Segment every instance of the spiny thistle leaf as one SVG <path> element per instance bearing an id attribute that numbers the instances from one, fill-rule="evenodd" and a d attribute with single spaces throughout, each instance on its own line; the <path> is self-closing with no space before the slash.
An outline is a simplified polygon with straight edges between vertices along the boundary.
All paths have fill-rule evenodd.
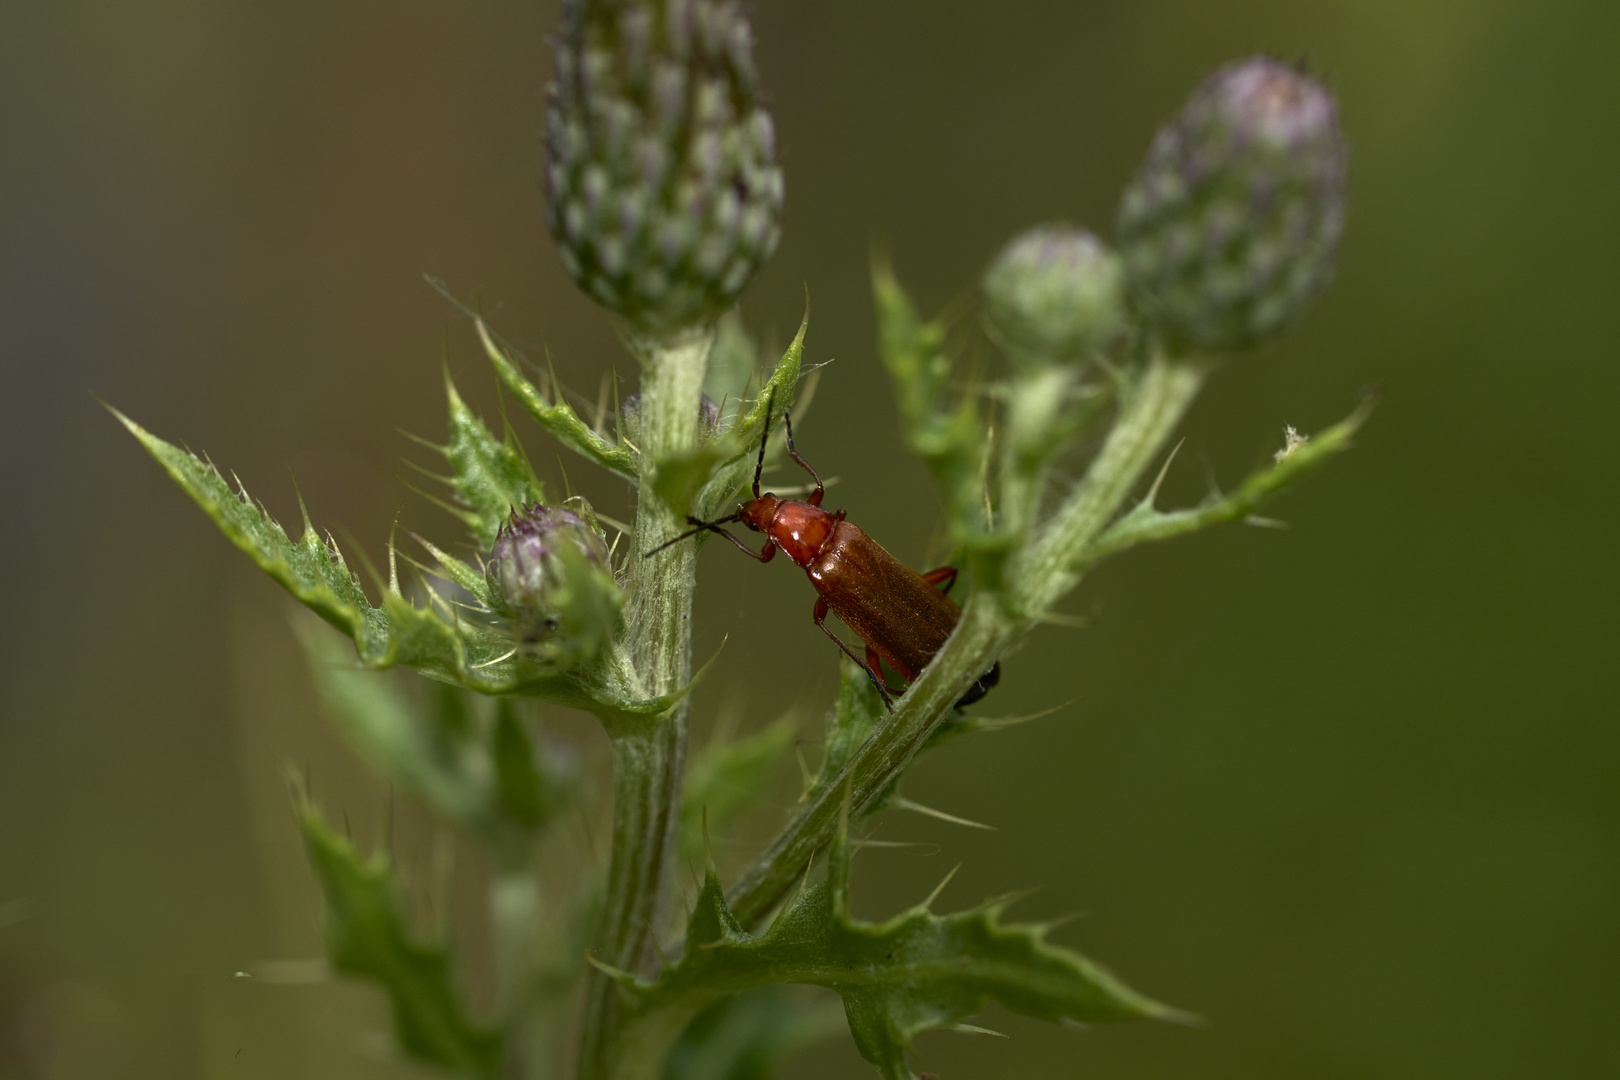
<path id="1" fill-rule="evenodd" d="M 302 825 L 307 850 L 328 902 L 328 952 L 334 969 L 379 981 L 391 998 L 398 1040 L 408 1054 L 423 1061 L 472 1077 L 495 1077 L 502 1053 L 500 1036 L 469 1021 L 452 983 L 452 969 L 446 948 L 415 941 L 406 924 L 399 893 L 385 856 L 362 859 L 351 843 L 335 834 L 310 805 L 303 808 Z"/>
<path id="2" fill-rule="evenodd" d="M 888 1078 L 912 1080 L 904 1053 L 917 1033 L 954 1026 L 993 1000 L 1016 1012 L 1048 1020 L 1095 1021 L 1180 1018 L 1184 1015 L 1135 993 L 1102 968 L 1070 950 L 1047 942 L 1041 925 L 1007 925 L 1000 921 L 1007 901 L 993 901 L 953 915 L 935 916 L 924 902 L 880 924 L 854 919 L 847 904 L 849 850 L 846 824 L 830 849 L 827 878 L 793 898 L 764 934 L 749 935 L 731 913 L 712 869 L 688 920 L 686 956 L 651 985 L 622 976 L 619 980 L 645 1014 L 701 1007 L 724 994 L 771 983 L 810 983 L 839 992 L 858 1050 Z"/>
<path id="3" fill-rule="evenodd" d="M 846 1030 L 843 1010 L 836 999 L 819 997 L 807 1000 L 805 990 L 776 985 L 764 987 L 717 1002 L 694 1018 L 666 1060 L 663 1080 L 776 1080 L 783 1064 L 803 1049 Z"/>
<path id="4" fill-rule="evenodd" d="M 790 715 L 753 734 L 717 746 L 696 757 L 689 768 L 684 782 L 680 848 L 683 859 L 694 860 L 703 855 L 703 825 L 705 816 L 710 830 L 717 830 L 759 796 L 771 778 L 773 771 L 786 754 L 796 734 L 796 724 Z"/>
<path id="5" fill-rule="evenodd" d="M 416 540 L 439 564 L 446 577 L 456 585 L 467 591 L 478 603 L 488 610 L 495 610 L 496 600 L 485 571 L 481 571 L 441 550 L 426 539 L 418 536 Z"/>
<path id="6" fill-rule="evenodd" d="M 1136 507 L 1124 514 L 1082 552 L 1082 568 L 1139 543 L 1173 538 L 1216 524 L 1248 518 L 1271 497 L 1351 446 L 1353 437 L 1369 417 L 1377 399 L 1370 392 L 1348 418 L 1312 436 L 1300 437 L 1289 427 L 1286 447 L 1277 453 L 1272 464 L 1252 473 L 1233 494 L 1216 497 L 1194 509 L 1166 512 L 1157 510 L 1153 504 L 1158 484 Z"/>
<path id="7" fill-rule="evenodd" d="M 545 491 L 508 427 L 503 440 L 497 440 L 485 425 L 467 408 L 446 373 L 445 381 L 450 423 L 450 442 L 440 449 L 455 471 L 450 481 L 462 509 L 458 515 L 472 531 L 480 549 L 487 550 L 493 545 L 498 529 L 512 511 L 531 503 L 546 503 Z"/>
<path id="8" fill-rule="evenodd" d="M 296 541 L 244 492 L 234 492 L 213 465 L 153 435 L 115 410 L 111 411 L 233 543 L 298 600 L 351 638 L 362 662 L 370 668 L 409 667 L 421 674 L 486 694 L 515 693 L 591 710 L 654 715 L 669 706 L 663 702 L 614 701 L 574 676 L 513 652 L 511 640 L 490 626 L 464 619 L 446 604 L 448 619 L 432 606 L 416 607 L 390 581 L 380 606 L 372 605 L 331 538 L 322 539 L 306 516 L 303 533 Z"/>
<path id="9" fill-rule="evenodd" d="M 349 636 L 362 656 L 381 656 L 388 650 L 389 629 L 386 613 L 372 606 L 333 541 L 320 538 L 306 518 L 303 535 L 296 542 L 243 491 L 233 492 L 215 466 L 150 434 L 114 408 L 114 414 L 237 547 L 302 603 Z"/>
<path id="10" fill-rule="evenodd" d="M 590 460 L 634 483 L 639 479 L 635 457 L 628 447 L 609 442 L 591 429 L 557 393 L 551 402 L 530 382 L 497 342 L 481 318 L 475 324 L 486 354 L 502 382 L 531 416 L 561 443 Z"/>

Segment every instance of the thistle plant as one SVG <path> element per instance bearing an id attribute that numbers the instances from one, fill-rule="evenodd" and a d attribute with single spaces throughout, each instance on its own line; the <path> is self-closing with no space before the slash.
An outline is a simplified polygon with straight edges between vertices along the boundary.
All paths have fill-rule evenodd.
<path id="1" fill-rule="evenodd" d="M 847 904 L 852 854 L 877 810 L 917 806 L 900 793 L 905 771 L 930 749 L 1004 724 L 958 702 L 1015 644 L 1046 621 L 1094 563 L 1139 545 L 1250 517 L 1264 501 L 1348 446 L 1368 407 L 1307 439 L 1290 430 L 1282 453 L 1231 491 L 1182 510 L 1156 505 L 1174 431 L 1207 378 L 1293 321 L 1328 277 L 1342 225 L 1345 151 L 1331 94 L 1304 72 L 1260 57 L 1219 70 L 1160 131 L 1120 203 L 1116 251 L 1095 234 L 1063 224 L 1043 224 L 1012 240 L 984 274 L 983 330 L 1007 361 L 991 382 L 964 385 L 948 325 L 921 316 L 888 266 L 873 270 L 880 343 L 907 446 L 927 463 L 969 592 L 952 635 L 890 707 L 865 670 L 826 647 L 840 684 L 798 803 L 763 849 L 723 880 L 706 842 L 765 782 L 800 732 L 791 717 L 688 757 L 692 611 L 701 536 L 669 542 L 733 510 L 762 460 L 778 459 L 801 377 L 809 320 L 768 371 L 731 308 L 777 241 L 784 188 L 746 19 L 732 0 L 572 0 L 565 4 L 548 110 L 547 219 L 569 276 L 621 323 L 641 374 L 612 431 L 586 421 L 476 314 L 468 320 L 502 387 L 549 437 L 632 488 L 634 522 L 619 526 L 577 497 L 559 501 L 533 469 L 511 426 L 492 432 L 447 382 L 446 507 L 468 532 L 465 545 L 414 537 L 412 551 L 389 544 L 388 573 L 369 594 L 332 538 L 306 520 L 296 539 L 211 464 L 118 417 L 237 547 L 353 645 L 317 625 L 301 629 L 313 678 L 332 717 L 372 766 L 486 850 L 497 984 L 489 1011 L 469 1009 L 445 936 L 413 927 L 392 866 L 331 829 L 306 791 L 297 792 L 307 849 L 327 899 L 330 963 L 389 994 L 401 1051 L 433 1067 L 474 1077 L 624 1079 L 769 1077 L 784 1054 L 830 1031 L 826 1015 L 781 988 L 802 983 L 834 990 L 858 1051 L 884 1078 L 914 1078 L 906 1051 L 919 1032 L 961 1026 L 989 1001 L 1053 1022 L 1182 1018 L 1047 936 L 1047 926 L 1008 922 L 1005 900 L 936 915 L 933 896 L 879 924 L 856 919 Z M 613 752 L 611 798 L 600 799 L 534 712 L 537 704 L 584 711 L 599 721 Z M 559 854 L 559 821 L 611 804 L 612 844 L 605 870 Z M 428 680 L 414 692 L 379 672 L 405 668 Z M 693 892 L 676 880 L 682 863 L 700 868 Z"/>

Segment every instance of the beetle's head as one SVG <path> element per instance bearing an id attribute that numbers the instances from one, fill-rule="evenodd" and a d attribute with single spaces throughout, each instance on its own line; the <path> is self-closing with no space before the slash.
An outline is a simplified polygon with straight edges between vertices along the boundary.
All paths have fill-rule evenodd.
<path id="1" fill-rule="evenodd" d="M 737 519 L 752 531 L 759 532 L 767 529 L 776 515 L 781 503 L 780 499 L 772 493 L 767 492 L 758 498 L 742 504 L 739 508 Z"/>

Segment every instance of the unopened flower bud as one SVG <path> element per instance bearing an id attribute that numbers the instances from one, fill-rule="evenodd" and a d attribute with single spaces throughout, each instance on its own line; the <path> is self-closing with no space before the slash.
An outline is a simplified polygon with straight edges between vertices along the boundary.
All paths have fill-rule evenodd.
<path id="1" fill-rule="evenodd" d="M 776 163 L 774 125 L 761 100 L 749 26 L 736 0 L 566 0 L 549 97 L 546 186 L 548 224 L 567 272 L 588 296 L 652 334 L 665 334 L 709 323 L 730 305 L 778 244 L 784 177 Z"/>
<path id="2" fill-rule="evenodd" d="M 1292 321 L 1329 279 L 1343 223 L 1347 149 L 1339 127 L 1335 99 L 1321 83 L 1278 61 L 1258 56 L 1220 69 L 1193 94 L 1179 116 L 1159 130 L 1144 162 L 1123 195 L 1117 226 L 1130 290 L 1144 317 L 1170 338 L 1203 350 L 1249 347 Z"/>
<path id="3" fill-rule="evenodd" d="M 1016 357 L 1062 360 L 1083 359 L 1118 333 L 1124 324 L 1123 274 L 1119 258 L 1090 232 L 1062 225 L 1044 225 L 1026 231 L 1010 242 L 987 271 L 983 282 L 991 324 Z"/>
<path id="4" fill-rule="evenodd" d="M 499 531 L 485 570 L 498 614 L 506 618 L 520 641 L 544 659 L 563 667 L 572 667 L 594 655 L 614 628 L 623 596 L 610 570 L 609 554 L 599 534 L 573 511 L 532 503 L 514 512 Z"/>

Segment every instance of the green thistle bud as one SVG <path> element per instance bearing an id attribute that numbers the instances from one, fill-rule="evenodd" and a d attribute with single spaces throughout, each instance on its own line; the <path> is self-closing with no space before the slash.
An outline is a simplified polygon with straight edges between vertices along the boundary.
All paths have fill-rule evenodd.
<path id="1" fill-rule="evenodd" d="M 623 595 L 611 571 L 608 551 L 597 531 L 569 509 L 532 504 L 514 512 L 499 531 L 486 568 L 486 576 L 498 614 L 506 618 L 520 642 L 541 658 L 568 669 L 594 656 L 616 627 Z"/>
<path id="2" fill-rule="evenodd" d="M 732 303 L 777 245 L 784 190 L 771 117 L 761 102 L 750 27 L 735 0 L 565 0 L 549 95 L 546 186 L 548 225 L 569 276 L 594 300 L 652 334 L 662 335 L 711 322 Z"/>
<path id="3" fill-rule="evenodd" d="M 1117 334 L 1124 326 L 1123 273 L 1119 258 L 1090 232 L 1061 225 L 1045 225 L 1028 230 L 1010 242 L 987 271 L 983 282 L 991 324 L 1016 357 L 1061 360 L 1083 359 Z"/>
<path id="4" fill-rule="evenodd" d="M 1118 228 L 1130 290 L 1143 315 L 1170 337 L 1204 350 L 1249 347 L 1292 321 L 1330 277 L 1343 222 L 1347 149 L 1339 128 L 1335 99 L 1320 83 L 1282 63 L 1259 56 L 1221 68 L 1194 93 L 1179 116 L 1159 130 L 1145 160 L 1121 199 Z"/>

